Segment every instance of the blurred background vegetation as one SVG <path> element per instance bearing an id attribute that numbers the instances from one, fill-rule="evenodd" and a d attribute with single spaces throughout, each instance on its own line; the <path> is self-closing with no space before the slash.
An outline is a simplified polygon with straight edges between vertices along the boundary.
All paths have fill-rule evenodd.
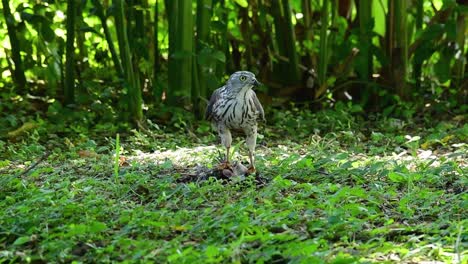
<path id="1" fill-rule="evenodd" d="M 76 120 L 83 126 L 116 122 L 130 126 L 140 125 L 170 123 L 193 115 L 192 121 L 201 117 L 211 92 L 222 84 L 231 73 L 238 70 L 252 70 L 265 85 L 257 93 L 266 108 L 283 108 L 293 104 L 316 110 L 344 105 L 357 112 L 413 117 L 419 113 L 465 112 L 468 87 L 466 64 L 468 56 L 467 1 L 443 0 L 290 0 L 164 0 L 59 0 L 2 0 L 2 15 L 0 19 L 0 74 L 0 132 L 6 132 L 24 125 L 35 126 L 44 120 L 69 128 Z"/>

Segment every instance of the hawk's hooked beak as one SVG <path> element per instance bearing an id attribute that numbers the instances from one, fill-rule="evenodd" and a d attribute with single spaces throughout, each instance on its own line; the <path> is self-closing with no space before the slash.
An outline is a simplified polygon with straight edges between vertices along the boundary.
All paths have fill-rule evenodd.
<path id="1" fill-rule="evenodd" d="M 254 87 L 255 85 L 257 87 L 262 85 L 262 83 L 255 79 L 254 79 L 252 83 Z"/>

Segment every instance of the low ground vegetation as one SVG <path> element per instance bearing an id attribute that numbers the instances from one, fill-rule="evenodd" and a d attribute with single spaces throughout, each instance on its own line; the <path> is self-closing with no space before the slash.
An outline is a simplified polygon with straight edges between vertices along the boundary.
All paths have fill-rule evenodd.
<path id="1" fill-rule="evenodd" d="M 365 263 L 380 262 L 417 263 L 430 260 L 446 263 L 467 263 L 467 144 L 468 128 L 463 115 L 454 115 L 441 122 L 427 117 L 403 119 L 366 115 L 352 107 L 343 106 L 315 113 L 295 108 L 279 111 L 268 111 L 269 121 L 261 130 L 257 157 L 258 175 L 243 178 L 219 179 L 201 173 L 217 164 L 223 152 L 207 122 L 196 123 L 175 117 L 172 127 L 155 126 L 145 131 L 121 132 L 118 141 L 113 131 L 120 131 L 117 125 L 103 124 L 92 127 L 63 124 L 73 130 L 66 133 L 52 132 L 50 121 L 36 119 L 34 128 L 21 132 L 13 139 L 1 139 L 0 181 L 0 262 L 89 262 L 100 261 L 198 263 L 236 262 L 303 263 Z M 234 159 L 248 161 L 242 138 L 237 138 L 234 150 Z"/>

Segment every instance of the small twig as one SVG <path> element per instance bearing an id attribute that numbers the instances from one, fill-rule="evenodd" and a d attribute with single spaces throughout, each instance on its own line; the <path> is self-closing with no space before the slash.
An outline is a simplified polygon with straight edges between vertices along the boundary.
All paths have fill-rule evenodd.
<path id="1" fill-rule="evenodd" d="M 48 157 L 51 153 L 52 152 L 46 151 L 36 162 L 31 165 L 25 170 L 17 175 L 17 177 L 21 177 L 25 175 L 30 171 L 33 169 Z"/>

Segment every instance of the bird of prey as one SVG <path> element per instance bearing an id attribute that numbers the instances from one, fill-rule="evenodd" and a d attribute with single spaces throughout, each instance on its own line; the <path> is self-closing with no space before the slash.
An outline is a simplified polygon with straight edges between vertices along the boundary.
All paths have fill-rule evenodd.
<path id="1" fill-rule="evenodd" d="M 239 71 L 232 74 L 226 84 L 214 91 L 209 102 L 205 115 L 206 119 L 212 121 L 213 126 L 217 131 L 221 139 L 221 143 L 226 147 L 226 160 L 225 167 L 230 167 L 229 152 L 232 141 L 231 130 L 241 130 L 246 136 L 246 142 L 249 152 L 250 165 L 249 170 L 250 174 L 255 171 L 254 154 L 256 144 L 257 132 L 257 119 L 265 120 L 264 115 L 264 111 L 252 87 L 262 85 L 256 79 L 253 73 L 246 71 Z"/>

